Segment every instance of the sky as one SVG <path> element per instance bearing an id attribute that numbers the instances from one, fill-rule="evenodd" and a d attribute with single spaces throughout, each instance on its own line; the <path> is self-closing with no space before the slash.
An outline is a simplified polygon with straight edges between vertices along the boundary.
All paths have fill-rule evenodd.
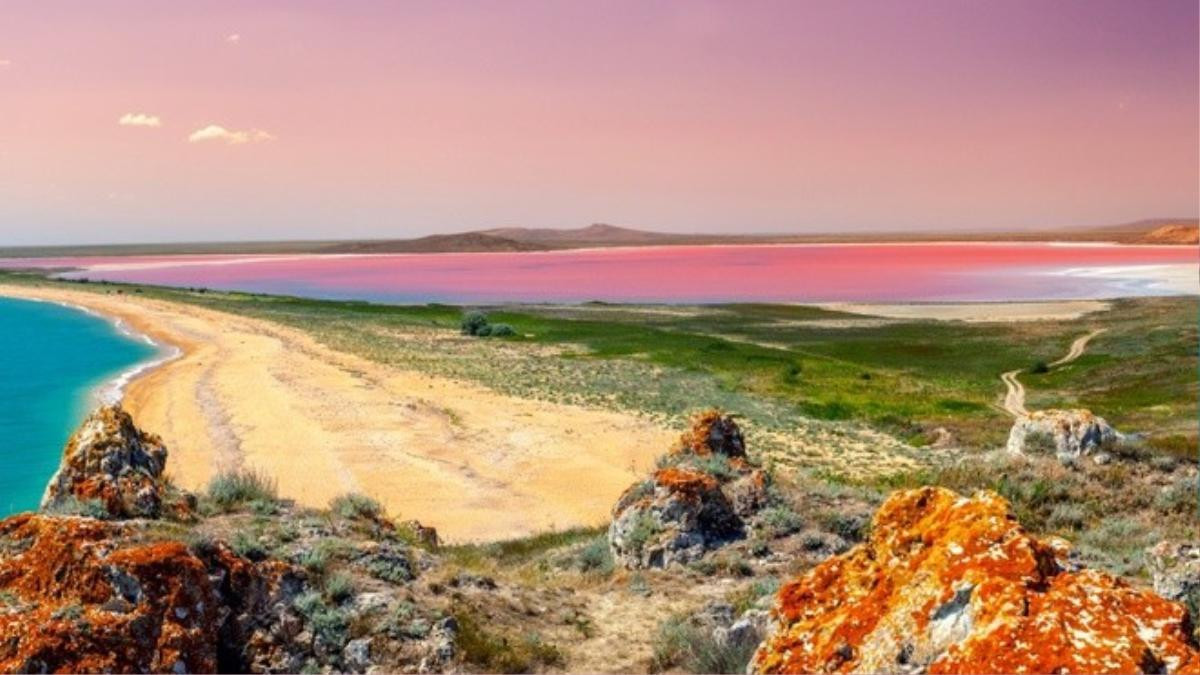
<path id="1" fill-rule="evenodd" d="M 499 226 L 574 227 L 600 222 L 677 232 L 806 232 L 966 230 L 1112 224 L 1151 217 L 1195 217 L 1200 199 L 1198 20 L 1196 0 L 1109 1 L 843 0 L 770 1 L 430 2 L 160 2 L 7 0 L 0 5 L 0 245 L 113 242 L 407 237 Z"/>

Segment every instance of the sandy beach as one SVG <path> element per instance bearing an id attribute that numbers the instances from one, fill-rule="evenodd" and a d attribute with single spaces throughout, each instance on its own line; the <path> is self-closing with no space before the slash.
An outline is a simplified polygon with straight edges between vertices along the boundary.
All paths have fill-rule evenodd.
<path id="1" fill-rule="evenodd" d="M 104 294 L 66 289 L 0 285 L 0 295 L 69 303 L 123 321 L 134 330 L 180 350 L 179 357 L 133 379 L 125 389 L 124 404 L 141 427 L 161 435 L 169 448 L 168 473 L 183 487 L 201 490 L 214 473 L 225 469 L 254 468 L 276 477 L 281 495 L 307 505 L 324 506 L 337 494 L 357 490 L 379 499 L 395 517 L 414 518 L 436 527 L 447 541 L 496 540 L 550 530 L 605 522 L 618 495 L 653 465 L 654 458 L 667 449 L 675 434 L 649 421 L 600 410 L 521 399 L 462 382 L 394 369 L 325 347 L 300 332 L 266 322 L 181 304 L 163 302 L 132 295 Z"/>
<path id="2" fill-rule="evenodd" d="M 1099 300 L 1065 300 L 1061 301 L 1027 302 L 986 302 L 982 303 L 958 302 L 932 303 L 824 303 L 817 306 L 830 310 L 890 319 L 913 320 L 926 319 L 946 321 L 981 322 L 1014 322 L 1076 319 L 1090 313 L 1106 311 L 1111 307 L 1111 303 Z"/>

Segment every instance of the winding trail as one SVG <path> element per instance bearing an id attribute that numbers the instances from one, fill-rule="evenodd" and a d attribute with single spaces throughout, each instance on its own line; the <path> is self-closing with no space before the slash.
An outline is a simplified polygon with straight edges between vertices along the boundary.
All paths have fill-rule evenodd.
<path id="1" fill-rule="evenodd" d="M 1025 389 L 1016 376 L 1024 369 L 1017 369 L 1003 373 L 1000 377 L 1006 388 L 1006 392 L 1003 406 L 1006 412 L 1016 417 L 1027 415 L 1028 411 L 1025 406 Z M 1049 364 L 1048 367 L 1057 367 L 1071 362 L 1077 359 L 1084 353 L 1089 342 L 1108 329 L 1102 328 L 1093 331 L 1074 340 L 1065 356 Z"/>

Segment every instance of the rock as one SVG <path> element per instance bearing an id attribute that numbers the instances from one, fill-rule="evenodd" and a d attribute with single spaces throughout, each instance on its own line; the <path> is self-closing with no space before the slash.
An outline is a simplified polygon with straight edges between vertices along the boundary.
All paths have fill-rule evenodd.
<path id="1" fill-rule="evenodd" d="M 1146 550 L 1146 563 L 1151 575 L 1155 592 L 1167 599 L 1179 602 L 1191 602 L 1200 603 L 1200 544 L 1189 542 L 1163 541 Z"/>
<path id="2" fill-rule="evenodd" d="M 177 541 L 139 543 L 128 525 L 85 518 L 24 514 L 0 521 L 0 591 L 20 607 L 20 612 L 0 612 L 0 672 L 201 672 L 293 669 L 301 664 L 288 658 L 287 646 L 266 638 L 278 631 L 277 603 L 288 604 L 301 585 L 289 566 L 276 562 L 254 564 L 219 544 L 199 555 Z"/>
<path id="3" fill-rule="evenodd" d="M 679 443 L 674 452 L 702 456 L 717 454 L 730 458 L 746 458 L 746 452 L 744 440 L 741 430 L 731 416 L 722 414 L 719 410 L 713 409 L 701 413 L 693 418 L 691 428 L 681 436 Z"/>
<path id="4" fill-rule="evenodd" d="M 1122 436 L 1103 419 L 1084 409 L 1073 410 L 1053 410 L 1035 411 L 1019 417 L 1011 429 L 1007 444 L 1008 451 L 1013 454 L 1024 454 L 1030 450 L 1030 445 L 1040 438 L 1048 439 L 1058 459 L 1065 464 L 1072 465 L 1081 457 L 1095 453 L 1109 447 Z"/>
<path id="5" fill-rule="evenodd" d="M 347 669 L 356 673 L 361 673 L 366 671 L 371 665 L 371 638 L 359 638 L 349 641 L 343 651 L 343 661 Z"/>
<path id="6" fill-rule="evenodd" d="M 111 518 L 157 518 L 162 513 L 165 492 L 162 476 L 168 453 L 158 437 L 136 428 L 131 417 L 118 406 L 104 406 L 90 414 L 68 442 L 59 469 L 49 483 L 41 504 L 42 511 L 77 510 L 81 504 L 95 504 Z"/>
<path id="7" fill-rule="evenodd" d="M 713 639 L 716 644 L 723 647 L 753 646 L 759 644 L 766 634 L 770 619 L 769 612 L 758 609 L 751 609 L 744 612 L 742 616 L 726 628 L 715 629 L 713 633 Z"/>
<path id="8" fill-rule="evenodd" d="M 969 499 L 939 487 L 896 492 L 877 511 L 868 541 L 841 555 L 828 560 L 781 588 L 773 611 L 774 631 L 757 649 L 749 672 L 894 672 L 923 671 L 931 673 L 994 672 L 1195 672 L 1200 669 L 1200 652 L 1190 633 L 1188 609 L 1098 571 L 1065 572 L 1057 562 L 1064 557 L 1063 542 L 1046 542 L 1028 535 L 1013 518 L 1008 502 L 993 492 L 981 492 Z"/>
<path id="9" fill-rule="evenodd" d="M 767 474 L 748 462 L 742 433 L 732 418 L 714 410 L 695 416 L 692 426 L 665 459 L 667 464 L 648 479 L 630 487 L 617 502 L 608 534 L 609 544 L 616 561 L 629 569 L 661 567 L 692 562 L 701 558 L 705 553 L 744 536 L 747 521 L 767 505 L 769 495 Z"/>
<path id="10" fill-rule="evenodd" d="M 698 559 L 708 550 L 743 534 L 743 524 L 715 478 L 703 472 L 686 468 L 669 467 L 655 472 L 649 494 L 617 510 L 609 530 L 609 542 L 616 559 L 630 568 L 664 567 L 677 563 L 687 563 Z M 643 490 L 639 484 L 630 490 Z M 627 503 L 624 496 L 619 504 Z"/>

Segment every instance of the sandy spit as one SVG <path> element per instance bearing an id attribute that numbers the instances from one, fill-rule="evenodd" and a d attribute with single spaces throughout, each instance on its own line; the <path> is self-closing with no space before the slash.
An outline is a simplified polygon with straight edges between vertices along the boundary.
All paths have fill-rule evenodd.
<path id="1" fill-rule="evenodd" d="M 895 319 L 924 319 L 972 322 L 1013 322 L 1075 319 L 1094 312 L 1107 311 L 1112 303 L 1098 300 L 1071 300 L 1069 301 L 953 303 L 826 303 L 818 306 L 829 310 Z"/>
<path id="2" fill-rule="evenodd" d="M 606 521 L 618 495 L 653 466 L 654 458 L 668 448 L 675 434 L 648 420 L 595 409 L 515 398 L 467 383 L 395 369 L 325 347 L 299 331 L 266 322 L 192 306 L 128 295 L 106 295 L 68 289 L 0 285 L 1 295 L 68 303 L 118 319 L 161 344 L 177 346 L 181 355 L 129 381 L 123 403 L 141 427 L 161 435 L 169 448 L 168 472 L 183 487 L 200 490 L 216 471 L 241 467 L 259 469 L 277 478 L 280 494 L 310 506 L 324 506 L 337 494 L 357 490 L 381 500 L 392 514 L 435 526 L 447 541 L 490 541 Z"/>

